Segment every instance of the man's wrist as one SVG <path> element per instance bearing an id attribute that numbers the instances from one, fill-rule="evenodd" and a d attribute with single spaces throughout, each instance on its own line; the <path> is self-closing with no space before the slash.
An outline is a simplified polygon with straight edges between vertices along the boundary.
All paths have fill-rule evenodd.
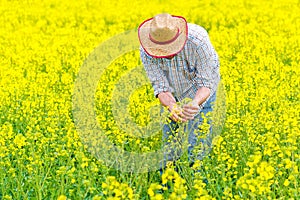
<path id="1" fill-rule="evenodd" d="M 193 98 L 193 102 L 197 103 L 198 106 L 200 106 L 209 98 L 210 94 L 210 89 L 206 87 L 203 87 L 199 89 L 198 90 L 194 99 Z"/>
<path id="2" fill-rule="evenodd" d="M 175 99 L 170 92 L 162 92 L 157 95 L 157 96 L 159 99 L 162 105 L 165 106 L 170 112 L 173 108 L 174 104 L 176 104 L 176 100 Z"/>
<path id="3" fill-rule="evenodd" d="M 174 106 L 178 105 L 175 103 L 177 102 L 171 102 L 166 106 L 169 111 L 171 112 L 173 110 Z"/>

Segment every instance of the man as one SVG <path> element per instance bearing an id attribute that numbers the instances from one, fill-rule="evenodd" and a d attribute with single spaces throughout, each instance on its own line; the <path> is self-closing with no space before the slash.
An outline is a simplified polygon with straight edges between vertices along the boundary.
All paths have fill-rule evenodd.
<path id="1" fill-rule="evenodd" d="M 201 111 L 205 114 L 212 110 L 212 104 L 215 100 L 216 92 L 220 77 L 218 56 L 210 41 L 207 31 L 200 26 L 186 22 L 185 18 L 178 16 L 172 16 L 166 13 L 162 13 L 155 16 L 145 21 L 139 26 L 138 35 L 141 46 L 140 51 L 141 58 L 146 72 L 154 89 L 154 95 L 160 100 L 161 104 L 169 110 L 171 122 L 163 127 L 163 135 L 164 139 L 168 139 L 178 127 L 179 122 L 188 122 L 188 141 L 190 145 L 188 149 L 190 154 L 197 141 L 197 135 L 194 130 L 197 129 L 203 119 L 201 117 Z M 189 98 L 193 101 L 181 107 L 177 106 L 177 102 L 181 102 L 184 98 Z M 168 155 L 168 160 L 174 160 L 174 153 L 173 149 L 171 155 Z"/>

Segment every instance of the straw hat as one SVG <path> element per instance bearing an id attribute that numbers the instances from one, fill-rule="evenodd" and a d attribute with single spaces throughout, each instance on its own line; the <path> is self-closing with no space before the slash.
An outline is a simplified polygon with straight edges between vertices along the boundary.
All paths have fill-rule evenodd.
<path id="1" fill-rule="evenodd" d="M 154 57 L 159 58 L 168 57 L 176 54 L 182 50 L 186 42 L 187 38 L 187 23 L 184 17 L 178 16 L 172 16 L 166 13 L 162 13 L 164 14 L 159 14 L 150 19 L 146 20 L 139 26 L 138 31 L 138 36 L 141 44 L 144 50 L 150 55 Z"/>

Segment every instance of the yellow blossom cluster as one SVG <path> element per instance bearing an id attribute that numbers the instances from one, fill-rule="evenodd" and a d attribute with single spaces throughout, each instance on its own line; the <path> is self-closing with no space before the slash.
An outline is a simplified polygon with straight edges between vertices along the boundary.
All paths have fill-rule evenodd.
<path id="1" fill-rule="evenodd" d="M 106 199 L 115 200 L 120 199 L 118 200 L 127 199 L 133 199 L 134 196 L 132 188 L 129 187 L 128 184 L 124 183 L 119 183 L 114 176 L 108 176 L 106 179 L 106 181 L 102 183 L 103 193 Z"/>
<path id="2" fill-rule="evenodd" d="M 149 194 L 151 200 L 158 200 L 168 198 L 166 199 L 175 200 L 186 199 L 187 197 L 187 190 L 186 181 L 172 168 L 167 168 L 164 172 L 161 177 L 161 185 L 154 183 L 151 184 L 148 190 L 148 196 Z M 164 191 L 164 196 L 161 194 L 163 193 L 155 192 L 156 191 Z"/>

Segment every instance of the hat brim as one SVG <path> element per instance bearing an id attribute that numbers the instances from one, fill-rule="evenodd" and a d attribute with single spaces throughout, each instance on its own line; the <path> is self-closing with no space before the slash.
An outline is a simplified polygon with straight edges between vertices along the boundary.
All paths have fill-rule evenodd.
<path id="1" fill-rule="evenodd" d="M 151 41 L 149 37 L 150 29 L 150 25 L 153 19 L 153 18 L 148 19 L 146 20 L 139 26 L 138 31 L 138 35 L 140 43 L 143 48 L 146 52 L 148 54 L 153 57 L 158 58 L 163 58 L 175 55 L 180 52 L 183 48 L 186 42 L 188 34 L 188 31 L 186 19 L 180 16 L 171 16 L 174 18 L 174 22 L 179 29 L 179 36 L 173 42 L 166 44 L 158 44 Z"/>

